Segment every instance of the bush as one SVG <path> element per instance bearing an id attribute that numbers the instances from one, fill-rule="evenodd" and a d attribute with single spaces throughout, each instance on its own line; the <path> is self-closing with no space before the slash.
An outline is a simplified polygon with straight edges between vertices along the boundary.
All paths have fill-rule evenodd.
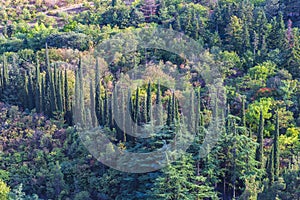
<path id="1" fill-rule="evenodd" d="M 68 48 L 77 49 L 81 51 L 83 50 L 87 50 L 88 49 L 89 39 L 87 35 L 81 33 L 69 32 L 67 33 L 63 33 L 51 34 L 46 40 L 48 44 L 48 46 L 58 48 Z"/>
<path id="2" fill-rule="evenodd" d="M 0 200 L 6 200 L 8 199 L 8 195 L 10 191 L 10 188 L 5 184 L 7 183 L 4 183 L 1 179 L 0 182 Z"/>

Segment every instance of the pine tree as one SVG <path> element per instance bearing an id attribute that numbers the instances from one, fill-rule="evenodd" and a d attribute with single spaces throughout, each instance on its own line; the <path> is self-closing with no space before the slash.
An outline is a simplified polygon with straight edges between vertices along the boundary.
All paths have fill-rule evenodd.
<path id="1" fill-rule="evenodd" d="M 257 143 L 260 145 L 257 147 L 256 154 L 256 159 L 259 163 L 259 168 L 262 168 L 263 164 L 262 161 L 263 163 L 263 139 L 264 125 L 264 121 L 262 109 L 260 111 L 260 115 L 259 128 L 257 138 Z"/>

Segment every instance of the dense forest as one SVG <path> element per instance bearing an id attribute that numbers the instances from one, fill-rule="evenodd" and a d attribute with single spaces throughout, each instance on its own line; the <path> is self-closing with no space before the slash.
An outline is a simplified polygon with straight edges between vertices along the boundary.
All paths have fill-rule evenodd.
<path id="1" fill-rule="evenodd" d="M 0 2 L 0 180 L 0 200 L 10 199 L 15 200 L 39 199 L 110 200 L 164 199 L 177 200 L 223 199 L 300 200 L 300 1 L 296 0 L 97 0 L 90 1 L 84 0 L 8 0 Z M 96 141 L 92 132 L 98 129 L 104 132 L 114 146 L 108 151 L 133 152 L 141 154 L 178 145 L 183 137 L 189 146 L 177 159 L 164 159 L 164 167 L 152 162 L 145 162 L 143 168 L 156 170 L 138 170 L 138 160 L 125 161 L 121 158 L 109 157 L 109 152 L 105 153 L 106 159 L 125 165 L 132 170 L 120 170 L 103 163 L 87 145 Z M 154 48 L 138 48 L 131 52 L 123 52 L 129 42 L 142 47 L 144 39 L 133 33 L 155 29 L 177 32 L 193 40 L 202 52 L 203 62 L 195 65 L 181 55 Z M 217 68 L 224 88 L 224 96 L 212 98 L 211 89 L 202 72 L 208 66 Z M 129 72 L 139 73 L 141 70 L 146 72 L 140 81 L 125 87 L 120 83 L 128 79 Z M 218 138 L 205 146 L 207 154 L 202 152 L 211 124 L 217 124 Z M 101 43 L 114 39 L 118 45 L 116 50 L 103 53 Z M 176 38 L 169 38 L 174 45 L 170 49 L 188 49 L 196 52 L 196 47 L 180 47 Z M 158 46 L 170 43 L 157 39 L 154 43 Z M 149 137 L 134 137 L 136 132 Z M 176 74 L 177 80 L 171 79 L 170 74 Z M 88 129 L 90 134 L 85 135 L 83 129 Z M 184 116 L 185 107 L 190 111 Z"/>

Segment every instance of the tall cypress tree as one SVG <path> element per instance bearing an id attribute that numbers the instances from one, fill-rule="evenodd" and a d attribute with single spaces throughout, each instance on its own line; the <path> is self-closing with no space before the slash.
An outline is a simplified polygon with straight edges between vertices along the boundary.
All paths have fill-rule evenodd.
<path id="1" fill-rule="evenodd" d="M 137 126 L 140 122 L 140 102 L 139 97 L 140 99 L 139 94 L 139 88 L 136 89 L 135 100 L 135 112 L 134 110 L 135 119 L 134 119 Z"/>
<path id="2" fill-rule="evenodd" d="M 67 123 L 67 124 L 71 125 L 72 123 L 72 117 L 70 101 L 69 96 L 69 92 L 68 79 L 68 75 L 67 70 L 65 67 L 64 78 L 64 99 L 65 115 L 65 119 Z"/>
<path id="3" fill-rule="evenodd" d="M 155 113 L 154 113 L 156 117 L 155 116 L 156 121 L 156 125 L 160 126 L 163 125 L 163 108 L 161 98 L 161 91 L 160 84 L 159 82 L 157 86 L 156 99 L 156 108 Z"/>
<path id="4" fill-rule="evenodd" d="M 9 83 L 8 72 L 8 68 L 7 59 L 5 55 L 3 57 L 2 73 L 2 85 L 4 89 L 6 88 Z"/>
<path id="5" fill-rule="evenodd" d="M 27 85 L 28 89 L 28 109 L 31 110 L 34 108 L 34 100 L 33 85 L 31 73 L 29 70 L 27 75 L 28 77 L 28 87 Z"/>
<path id="6" fill-rule="evenodd" d="M 82 64 L 82 60 L 80 56 L 78 70 L 79 86 L 79 98 L 80 96 L 79 103 L 80 103 L 79 105 L 80 111 L 79 109 L 81 119 L 79 120 L 82 122 L 82 126 L 84 122 L 85 124 L 85 120 L 84 103 L 84 96 L 83 81 L 83 77 Z"/>
<path id="7" fill-rule="evenodd" d="M 103 104 L 103 123 L 106 127 L 108 124 L 108 96 L 107 89 L 105 89 Z"/>
<path id="8" fill-rule="evenodd" d="M 263 165 L 262 166 L 263 158 L 263 138 L 264 126 L 264 122 L 262 108 L 260 111 L 259 130 L 258 128 L 257 143 L 260 145 L 257 147 L 256 154 L 256 159 L 259 163 L 258 167 L 261 169 Z"/>
<path id="9" fill-rule="evenodd" d="M 45 77 L 43 76 L 41 76 L 41 98 L 42 96 L 41 103 L 41 110 L 42 112 L 46 112 L 47 110 L 47 101 L 46 101 L 47 99 L 46 94 L 47 96 L 45 82 Z"/>
<path id="10" fill-rule="evenodd" d="M 242 120 L 241 123 L 242 121 L 241 125 L 244 127 L 246 127 L 246 120 L 245 105 L 245 96 L 242 96 L 242 111 L 241 116 L 242 114 L 241 118 Z"/>
<path id="11" fill-rule="evenodd" d="M 151 84 L 149 80 L 147 91 L 146 107 L 146 114 L 147 116 L 146 123 L 150 122 L 152 119 L 152 101 L 151 88 Z"/>
<path id="12" fill-rule="evenodd" d="M 167 126 L 171 126 L 172 122 L 173 124 L 172 115 L 172 99 L 170 95 L 168 101 L 167 117 Z"/>
<path id="13" fill-rule="evenodd" d="M 190 111 L 189 122 L 188 127 L 189 125 L 189 130 L 193 132 L 196 130 L 196 126 L 195 122 L 196 122 L 195 112 L 194 108 L 195 109 L 194 103 L 195 98 L 194 94 L 194 90 L 191 90 L 190 95 L 190 100 L 189 105 L 190 103 L 189 107 Z"/>
<path id="14" fill-rule="evenodd" d="M 60 71 L 56 73 L 58 74 L 57 77 L 57 82 L 56 80 L 57 84 L 56 89 L 57 107 L 57 110 L 61 112 L 63 112 L 63 98 L 62 83 L 62 75 Z"/>
<path id="15" fill-rule="evenodd" d="M 274 182 L 274 149 L 272 149 L 268 159 L 267 162 L 267 168 L 266 170 L 269 181 L 269 185 L 271 186 Z"/>
<path id="16" fill-rule="evenodd" d="M 41 81 L 40 68 L 39 61 L 37 58 L 35 69 L 35 77 L 36 81 L 35 88 L 35 105 L 37 113 L 43 112 L 42 111 L 42 102 L 41 85 Z"/>
<path id="17" fill-rule="evenodd" d="M 97 120 L 99 125 L 103 125 L 102 122 L 102 105 L 101 92 L 101 88 L 100 73 L 98 59 L 96 61 L 95 79 L 95 112 Z"/>
<path id="18" fill-rule="evenodd" d="M 96 121 L 95 106 L 95 101 L 94 92 L 93 83 L 91 79 L 90 81 L 90 106 L 91 114 L 92 126 L 95 127 L 96 125 Z"/>
<path id="19" fill-rule="evenodd" d="M 274 153 L 274 172 L 275 180 L 278 180 L 279 174 L 279 168 L 280 162 L 279 157 L 280 159 L 279 144 L 279 114 L 277 109 L 276 117 L 276 121 L 274 137 L 274 145 L 273 143 L 274 151 L 273 149 Z"/>
<path id="20" fill-rule="evenodd" d="M 126 127 L 127 134 L 128 133 L 132 133 L 134 127 L 131 126 L 134 124 L 130 123 L 134 120 L 134 111 L 132 99 L 132 94 L 130 89 L 128 90 L 127 101 L 127 111 L 129 112 L 125 113 L 130 116 L 125 116 L 126 118 L 126 123 L 125 121 Z M 127 136 L 127 141 L 133 141 L 134 138 L 132 136 L 128 135 Z"/>

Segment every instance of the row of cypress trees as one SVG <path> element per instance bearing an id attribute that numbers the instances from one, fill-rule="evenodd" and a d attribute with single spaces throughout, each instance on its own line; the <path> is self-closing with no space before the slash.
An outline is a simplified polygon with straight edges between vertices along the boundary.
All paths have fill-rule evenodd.
<path id="1" fill-rule="evenodd" d="M 156 90 L 155 99 L 152 93 L 154 83 L 149 82 L 146 88 L 146 95 L 141 95 L 141 88 L 137 88 L 134 95 L 130 89 L 125 93 L 121 88 L 117 87 L 112 92 L 105 88 L 101 81 L 99 65 L 97 60 L 95 74 L 95 82 L 90 81 L 90 106 L 88 109 L 85 104 L 84 94 L 85 88 L 83 76 L 82 64 L 81 59 L 75 72 L 75 81 L 74 102 L 70 96 L 68 74 L 67 70 L 58 69 L 57 65 L 50 66 L 49 55 L 47 46 L 46 45 L 45 58 L 45 68 L 43 72 L 37 59 L 34 73 L 28 70 L 24 73 L 22 98 L 22 106 L 30 110 L 35 108 L 38 113 L 44 113 L 50 117 L 57 117 L 57 113 L 62 113 L 67 124 L 73 125 L 73 117 L 76 123 L 85 124 L 90 121 L 93 126 L 99 125 L 116 131 L 116 140 L 124 142 L 134 140 L 134 138 L 126 133 L 137 132 L 137 125 L 152 123 L 156 126 L 163 126 L 172 127 L 173 124 L 180 122 L 179 104 L 174 92 L 169 97 L 163 106 L 161 88 L 159 83 L 156 84 Z M 279 177 L 279 146 L 278 142 L 279 136 L 279 117 L 277 112 L 276 119 L 276 129 L 274 133 L 274 140 L 272 150 L 266 164 L 268 176 L 271 183 Z M 204 127 L 204 118 L 201 109 L 201 105 L 200 88 L 196 92 L 192 91 L 190 100 L 191 112 L 188 127 L 198 133 L 200 127 Z M 263 168 L 264 146 L 263 142 L 264 124 L 263 112 L 260 110 L 260 116 L 257 140 L 258 145 L 255 157 L 259 164 L 259 168 Z M 4 56 L 2 67 L 0 71 L 0 90 L 1 98 L 4 96 L 7 89 L 12 83 L 9 77 L 9 69 L 6 58 Z M 241 125 L 246 128 L 245 109 L 245 98 L 242 99 Z M 164 108 L 168 111 L 164 114 Z M 248 137 L 252 137 L 251 132 Z"/>

